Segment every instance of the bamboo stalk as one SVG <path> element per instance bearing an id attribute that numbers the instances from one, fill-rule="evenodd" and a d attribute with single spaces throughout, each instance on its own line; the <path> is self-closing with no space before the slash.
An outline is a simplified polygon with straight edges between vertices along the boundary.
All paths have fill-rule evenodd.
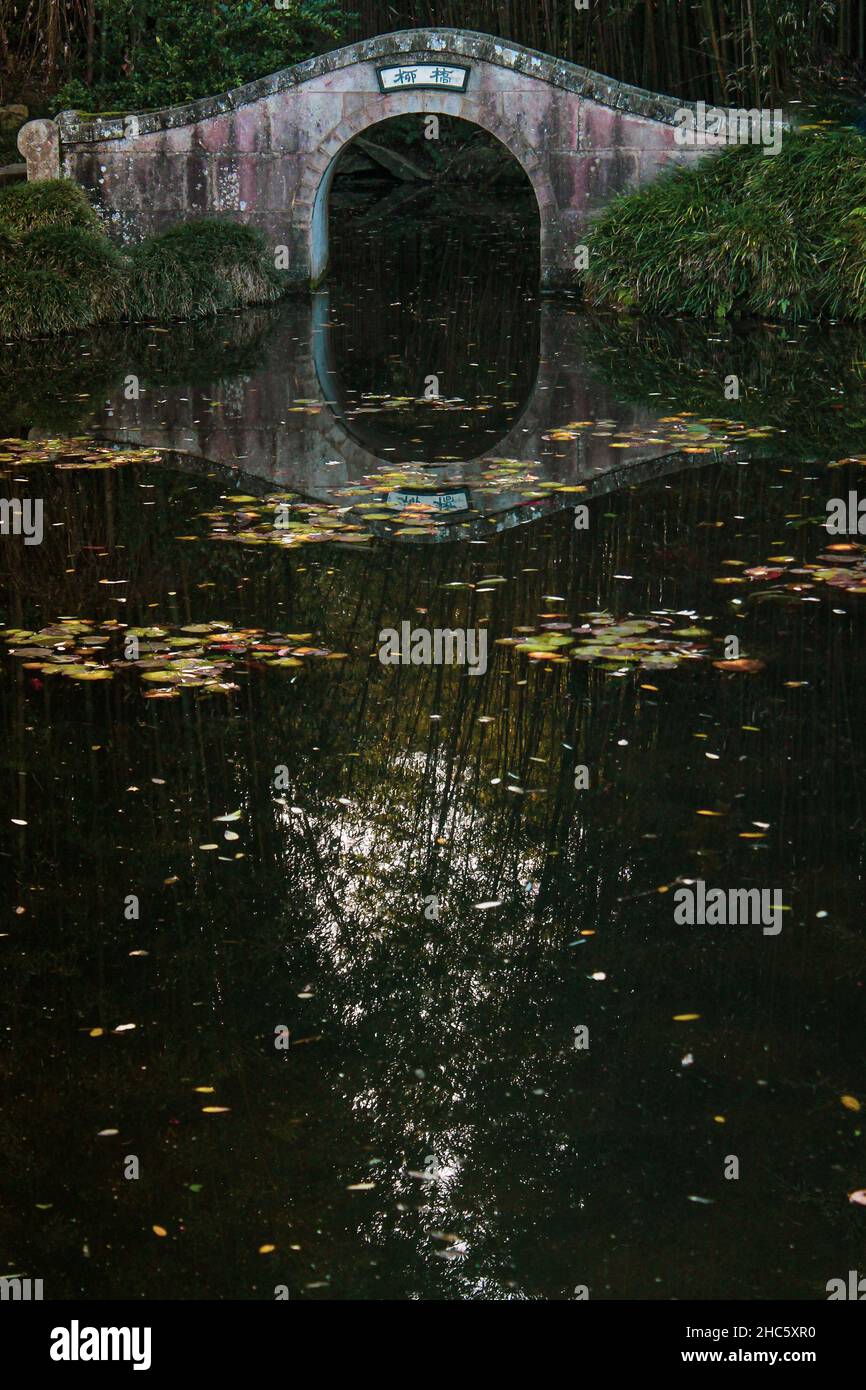
<path id="1" fill-rule="evenodd" d="M 811 0 L 789 0 L 790 27 L 780 28 L 774 7 L 748 0 L 651 0 L 594 0 L 588 11 L 576 11 L 572 0 L 395 0 L 345 0 L 345 41 L 419 25 L 468 28 L 490 33 L 567 58 L 620 79 L 674 95 L 761 101 L 781 97 L 801 66 L 804 46 L 813 52 L 828 51 L 851 63 L 866 61 L 866 3 L 844 0 L 829 13 Z M 38 80 L 40 87 L 50 89 L 69 76 L 80 75 L 88 85 L 115 75 L 119 50 L 133 67 L 144 36 L 145 16 L 155 13 L 154 0 L 131 0 L 126 12 L 124 44 L 109 21 L 109 6 L 96 0 L 0 0 L 0 46 L 5 88 Z"/>

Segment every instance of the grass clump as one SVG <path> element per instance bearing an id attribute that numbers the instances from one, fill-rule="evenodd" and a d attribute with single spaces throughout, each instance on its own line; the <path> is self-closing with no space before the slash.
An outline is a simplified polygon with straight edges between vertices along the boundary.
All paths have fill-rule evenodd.
<path id="1" fill-rule="evenodd" d="M 779 155 L 768 156 L 757 146 L 732 147 L 689 169 L 678 168 L 643 191 L 616 198 L 595 223 L 589 238 L 589 265 L 584 284 L 587 302 L 652 315 L 726 318 L 755 316 L 780 321 L 825 318 L 866 319 L 866 142 L 850 130 L 829 129 L 818 132 L 786 132 Z"/>
<path id="2" fill-rule="evenodd" d="M 275 302 L 285 291 L 285 279 L 270 263 L 263 238 L 253 228 L 217 220 L 200 220 L 177 226 L 162 235 L 148 239 L 131 253 L 127 302 L 128 316 L 134 319 L 194 318 L 250 305 Z"/>
<path id="3" fill-rule="evenodd" d="M 76 227 L 96 232 L 101 230 L 100 221 L 81 188 L 69 180 L 59 179 L 27 183 L 14 184 L 0 192 L 0 227 L 13 237 L 20 237 L 31 232 L 57 226 L 68 228 Z"/>
<path id="4" fill-rule="evenodd" d="M 50 226 L 22 238 L 19 250 L 19 263 L 29 271 L 50 274 L 64 280 L 84 297 L 87 306 L 85 320 L 75 326 L 85 327 L 117 318 L 118 306 L 124 303 L 126 272 L 124 259 L 101 232 L 95 232 L 79 227 Z M 65 328 L 56 328 L 52 331 L 69 331 Z"/>
<path id="5" fill-rule="evenodd" d="M 89 326 L 93 319 L 86 291 L 54 271 L 42 269 L 30 269 L 18 263 L 4 266 L 4 281 L 0 303 L 0 332 L 3 336 L 28 338 L 67 332 L 80 325 Z"/>
<path id="6" fill-rule="evenodd" d="M 65 179 L 11 187 L 0 195 L 0 336 L 8 340 L 62 334 L 110 322 L 201 318 L 250 305 L 273 303 L 286 292 L 287 277 L 272 266 L 263 237 L 251 228 L 217 220 L 203 220 L 180 225 L 125 254 L 113 247 L 81 189 Z"/>

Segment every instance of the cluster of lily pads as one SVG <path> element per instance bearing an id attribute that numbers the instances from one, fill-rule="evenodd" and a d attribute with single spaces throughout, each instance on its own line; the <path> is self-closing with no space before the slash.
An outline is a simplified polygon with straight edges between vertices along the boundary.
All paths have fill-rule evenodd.
<path id="1" fill-rule="evenodd" d="M 866 593 L 866 546 L 852 542 L 840 542 L 826 546 L 826 553 L 818 556 L 815 561 L 798 566 L 791 563 L 769 561 L 765 564 L 744 569 L 743 576 L 751 581 L 768 581 L 787 580 L 779 588 L 794 594 L 817 583 L 852 593 Z"/>
<path id="2" fill-rule="evenodd" d="M 241 666 L 259 665 L 270 668 L 302 668 L 308 659 L 344 660 L 347 654 L 309 645 L 312 633 L 283 634 L 255 628 L 236 629 L 222 621 L 176 626 L 130 627 L 111 620 L 100 623 L 86 619 L 61 617 L 54 623 L 35 631 L 8 627 L 0 633 L 11 656 L 21 661 L 24 669 L 44 677 L 61 677 L 78 681 L 111 681 L 118 670 L 136 670 L 147 688 L 144 699 L 177 698 L 184 689 L 204 696 L 235 691 L 240 687 L 230 677 Z"/>
<path id="3" fill-rule="evenodd" d="M 225 506 L 211 509 L 201 515 L 211 523 L 211 539 L 251 545 L 273 545 L 292 548 L 304 543 L 335 542 L 345 544 L 357 544 L 372 540 L 372 533 L 357 524 L 345 519 L 345 510 L 333 504 L 309 502 L 292 492 L 279 492 L 260 498 L 244 494 L 235 494 L 224 498 Z M 387 513 L 387 519 L 393 519 L 393 514 Z"/>
<path id="4" fill-rule="evenodd" d="M 332 502 L 306 500 L 292 492 L 271 493 L 261 499 L 244 494 L 227 495 L 220 506 L 202 514 L 211 524 L 211 539 L 292 548 L 305 542 L 366 543 L 375 537 L 370 523 L 377 523 L 375 534 L 396 537 L 436 534 L 451 518 L 435 505 L 434 499 L 424 500 L 431 483 L 429 472 L 409 465 L 399 468 L 390 468 L 332 489 Z M 515 460 L 497 459 L 491 460 L 465 484 L 475 493 L 499 493 L 505 490 L 524 500 L 543 500 L 553 492 L 585 493 L 585 486 L 538 479 L 539 466 Z M 402 491 L 408 495 L 401 505 L 388 504 L 384 498 Z M 461 513 L 461 521 L 478 512 Z"/>
<path id="5" fill-rule="evenodd" d="M 497 645 L 510 646 L 533 661 L 543 661 L 549 664 L 564 664 L 574 660 L 598 665 L 601 670 L 623 674 L 630 670 L 655 671 L 674 668 L 685 662 L 706 660 L 710 654 L 708 629 L 692 626 L 680 626 L 676 615 L 655 615 L 645 618 L 629 618 L 617 621 L 608 611 L 581 614 L 585 621 L 575 625 L 567 619 L 557 619 L 546 623 L 541 630 L 517 628 L 515 637 L 497 639 Z M 723 668 L 727 663 L 713 663 Z"/>
<path id="6" fill-rule="evenodd" d="M 222 498 L 224 505 L 201 514 L 211 525 L 211 539 L 251 545 L 269 545 L 291 549 L 305 543 L 360 544 L 375 538 L 367 523 L 383 523 L 382 531 L 398 536 L 424 534 L 437 528 L 430 518 L 437 514 L 433 505 L 422 502 L 408 502 L 401 508 L 387 507 L 380 495 L 371 500 L 371 494 L 381 494 L 383 490 L 410 486 L 414 476 L 417 486 L 429 486 L 429 477 L 407 471 L 379 475 L 333 491 L 334 498 L 346 499 L 345 503 L 307 500 L 292 492 L 271 493 L 261 499 L 240 493 Z"/>
<path id="7" fill-rule="evenodd" d="M 661 417 L 651 426 L 622 431 L 614 420 L 589 420 L 569 422 L 547 433 L 544 438 L 554 441 L 567 441 L 575 439 L 586 433 L 593 437 L 611 439 L 609 447 L 624 449 L 639 446 L 664 446 L 683 453 L 700 454 L 721 451 L 741 441 L 767 438 L 776 431 L 770 426 L 754 427 L 740 421 L 711 417 L 699 418 L 692 412 L 682 412 L 677 415 Z"/>
<path id="8" fill-rule="evenodd" d="M 78 471 L 100 471 L 130 464 L 149 464 L 161 462 L 163 457 L 159 450 L 151 448 L 124 448 L 96 443 L 86 436 L 35 441 L 17 438 L 0 438 L 0 465 L 11 464 L 18 466 L 36 464 L 52 464 L 57 470 Z"/>

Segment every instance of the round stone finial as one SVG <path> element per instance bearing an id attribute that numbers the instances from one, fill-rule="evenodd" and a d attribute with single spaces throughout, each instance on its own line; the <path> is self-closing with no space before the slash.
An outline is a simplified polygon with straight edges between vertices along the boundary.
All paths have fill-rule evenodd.
<path id="1" fill-rule="evenodd" d="M 17 141 L 18 149 L 26 160 L 28 181 L 32 182 L 60 177 L 60 142 L 59 129 L 54 121 L 47 119 L 37 119 L 27 123 L 18 131 Z"/>

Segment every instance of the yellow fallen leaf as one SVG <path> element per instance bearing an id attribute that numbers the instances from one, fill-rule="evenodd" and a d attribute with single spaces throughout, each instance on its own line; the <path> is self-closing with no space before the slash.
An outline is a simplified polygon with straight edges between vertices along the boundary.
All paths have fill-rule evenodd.
<path id="1" fill-rule="evenodd" d="M 160 1237 L 166 1237 L 168 1233 L 166 1229 L 161 1226 L 157 1225 L 153 1225 L 152 1229 L 154 1234 Z"/>
<path id="2" fill-rule="evenodd" d="M 696 1013 L 687 1013 L 673 1016 L 673 1021 L 693 1021 L 698 1019 L 702 1016 Z"/>
<path id="3" fill-rule="evenodd" d="M 847 1109 L 858 1112 L 862 1109 L 861 1103 L 856 1097 L 847 1094 L 841 1096 L 841 1102 Z"/>
<path id="4" fill-rule="evenodd" d="M 716 669 L 733 673 L 739 672 L 748 673 L 754 673 L 764 669 L 764 663 L 758 660 L 745 658 L 714 660 L 712 664 Z"/>
<path id="5" fill-rule="evenodd" d="M 260 1246 L 258 1252 L 260 1254 L 267 1254 L 272 1253 L 276 1250 L 276 1246 L 272 1244 L 265 1244 Z"/>

